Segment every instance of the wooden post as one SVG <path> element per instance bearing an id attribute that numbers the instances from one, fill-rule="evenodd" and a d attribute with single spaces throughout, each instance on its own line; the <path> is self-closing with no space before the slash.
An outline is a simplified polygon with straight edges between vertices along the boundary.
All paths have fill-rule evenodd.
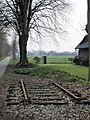
<path id="1" fill-rule="evenodd" d="M 47 64 L 47 56 L 43 56 L 43 63 L 46 64 Z"/>

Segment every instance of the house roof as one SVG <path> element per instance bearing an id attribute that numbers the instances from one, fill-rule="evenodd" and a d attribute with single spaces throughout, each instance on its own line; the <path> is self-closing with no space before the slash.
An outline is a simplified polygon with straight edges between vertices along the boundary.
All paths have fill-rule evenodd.
<path id="1" fill-rule="evenodd" d="M 86 35 L 81 42 L 77 45 L 75 49 L 78 49 L 89 48 L 88 39 L 88 35 Z"/>

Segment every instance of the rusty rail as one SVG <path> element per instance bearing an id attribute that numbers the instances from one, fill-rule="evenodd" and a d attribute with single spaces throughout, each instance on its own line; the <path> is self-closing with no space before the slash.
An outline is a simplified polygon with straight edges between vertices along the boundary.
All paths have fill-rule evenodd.
<path id="1" fill-rule="evenodd" d="M 80 100 L 78 101 L 82 100 L 85 100 L 87 98 L 83 97 L 78 97 L 76 96 L 72 93 L 60 85 L 55 82 L 51 80 L 50 81 L 50 82 L 57 86 L 59 88 L 63 91 L 65 92 L 70 96 L 76 100 Z"/>
<path id="2" fill-rule="evenodd" d="M 19 86 L 20 88 L 15 87 L 11 88 L 11 86 L 8 91 L 9 91 L 9 95 L 7 95 L 7 100 L 6 98 L 7 104 L 8 105 L 17 105 L 21 103 L 28 104 L 26 105 L 31 104 L 45 105 L 52 104 L 59 105 L 68 104 L 68 102 L 69 101 L 65 100 L 65 98 L 61 98 L 60 96 L 60 99 L 58 94 L 54 94 L 54 91 L 52 91 L 47 87 L 46 89 L 40 88 L 36 89 L 36 88 L 31 89 L 30 93 L 32 98 L 29 98 L 29 96 L 27 96 L 27 92 L 25 86 L 25 85 L 22 79 L 19 81 L 20 86 Z M 62 86 L 55 82 L 51 80 L 48 80 L 54 85 L 56 86 L 54 87 L 57 87 L 62 90 L 64 95 L 64 93 L 69 94 L 67 95 L 73 98 L 72 100 L 77 104 L 89 104 L 90 106 L 90 100 L 89 100 L 85 97 L 78 97 L 72 93 L 68 90 L 66 89 Z M 18 94 L 21 94 L 21 99 L 17 97 L 15 96 L 17 95 L 13 95 L 12 90 L 20 90 L 20 93 Z M 34 96 L 33 98 L 33 93 L 35 93 Z M 23 98 L 22 96 L 23 94 Z"/>
<path id="3" fill-rule="evenodd" d="M 22 87 L 23 93 L 25 100 L 26 101 L 28 101 L 28 99 L 25 88 L 24 84 L 21 78 L 20 82 Z"/>

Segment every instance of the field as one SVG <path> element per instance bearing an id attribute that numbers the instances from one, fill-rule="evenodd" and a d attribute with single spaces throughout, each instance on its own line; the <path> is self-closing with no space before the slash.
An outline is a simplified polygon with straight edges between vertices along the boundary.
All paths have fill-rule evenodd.
<path id="1" fill-rule="evenodd" d="M 47 64 L 42 64 L 42 62 L 39 63 L 37 67 L 33 68 L 17 69 L 16 71 L 20 72 L 22 75 L 22 73 L 24 74 L 28 74 L 36 76 L 45 77 L 50 77 L 50 76 L 58 74 L 60 76 L 61 73 L 64 72 L 65 72 L 69 75 L 82 79 L 87 80 L 88 78 L 88 67 L 76 65 L 74 64 L 69 64 L 72 62 L 67 59 L 71 57 L 61 56 L 49 56 L 51 57 L 47 57 Z M 34 62 L 33 59 L 33 57 L 29 58 L 29 61 Z M 67 77 L 64 77 L 64 79 L 67 79 Z M 71 79 L 73 79 L 72 77 Z"/>
<path id="2" fill-rule="evenodd" d="M 47 64 L 68 64 L 72 62 L 68 60 L 70 59 L 68 58 L 75 58 L 72 56 L 47 56 Z M 34 63 L 36 62 L 32 59 L 36 56 L 31 56 L 33 57 L 28 57 L 29 61 Z M 43 57 L 39 56 L 39 58 L 41 58 L 40 64 L 41 63 L 43 63 Z"/>
<path id="3" fill-rule="evenodd" d="M 47 59 L 47 63 L 50 64 L 66 64 L 71 63 L 69 60 L 69 58 L 72 58 L 72 56 L 48 56 Z"/>
<path id="4" fill-rule="evenodd" d="M 44 65 L 42 64 L 38 66 L 33 68 L 27 68 L 17 69 L 16 71 L 20 72 L 21 74 L 25 73 L 23 74 L 28 74 L 36 76 L 45 77 L 54 75 L 59 74 L 63 72 L 65 72 L 70 75 L 73 76 L 83 79 L 87 80 L 88 74 L 88 67 L 74 65 L 68 64 L 48 64 Z"/>
<path id="5" fill-rule="evenodd" d="M 52 67 L 52 69 L 54 69 L 54 70 L 58 70 L 58 71 L 64 71 L 72 75 L 77 76 L 81 78 L 87 79 L 88 76 L 88 67 L 85 67 L 85 66 L 78 66 L 78 65 L 74 65 L 74 64 L 53 64 L 53 65 L 47 64 L 47 65 L 45 65 L 46 67 Z M 44 65 L 43 66 L 44 66 Z"/>

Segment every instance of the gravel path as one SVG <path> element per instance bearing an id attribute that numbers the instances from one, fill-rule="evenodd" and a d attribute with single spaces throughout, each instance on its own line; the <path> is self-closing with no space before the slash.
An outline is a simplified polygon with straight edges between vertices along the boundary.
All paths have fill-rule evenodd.
<path id="1" fill-rule="evenodd" d="M 19 80 L 22 79 L 28 86 L 34 83 L 42 83 L 46 81 L 47 83 L 47 79 L 44 78 L 44 79 L 37 77 L 25 75 L 18 75 L 13 72 L 14 68 L 15 67 L 9 66 L 8 67 L 6 71 L 5 76 L 7 76 L 7 79 L 5 79 L 5 86 L 3 87 L 2 88 L 0 92 L 0 120 L 90 120 L 90 105 L 82 105 L 76 104 L 76 105 L 72 103 L 73 104 L 63 105 L 45 105 L 31 105 L 33 104 L 25 105 L 21 104 L 17 105 L 9 106 L 6 105 L 6 100 L 5 102 L 6 97 L 8 94 L 7 90 L 10 85 L 10 84 L 15 83 L 17 85 Z M 84 85 L 83 88 L 83 89 L 87 94 L 87 91 Z M 82 88 L 82 84 L 81 86 L 80 84 L 79 89 Z M 73 86 L 74 84 L 73 82 L 71 86 Z M 76 90 L 76 87 L 74 86 L 75 88 Z"/>

